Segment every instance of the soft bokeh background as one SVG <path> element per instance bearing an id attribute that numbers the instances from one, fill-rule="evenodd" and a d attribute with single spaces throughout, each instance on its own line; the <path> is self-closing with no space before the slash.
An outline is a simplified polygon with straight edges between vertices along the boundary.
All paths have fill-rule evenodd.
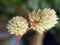
<path id="1" fill-rule="evenodd" d="M 47 8 L 51 8 L 55 10 L 58 17 L 59 19 L 60 17 L 60 0 L 0 0 L 0 45 L 13 45 L 15 41 L 16 37 L 12 35 L 11 35 L 7 32 L 6 25 L 8 20 L 10 19 L 14 16 L 18 15 L 22 15 L 26 14 L 28 12 L 26 11 L 31 11 L 35 9 L 36 10 L 40 8 L 41 9 Z M 49 31 L 48 31 L 54 38 L 55 42 L 59 45 L 60 45 L 60 18 L 59 21 L 57 25 Z M 50 39 L 52 38 L 50 37 L 49 37 Z M 24 11 L 24 9 L 25 9 L 25 10 Z M 25 14 L 23 14 L 23 13 L 24 13 Z M 21 42 L 20 41 L 20 43 L 21 43 Z M 19 43 L 19 45 L 20 45 L 20 44 Z"/>

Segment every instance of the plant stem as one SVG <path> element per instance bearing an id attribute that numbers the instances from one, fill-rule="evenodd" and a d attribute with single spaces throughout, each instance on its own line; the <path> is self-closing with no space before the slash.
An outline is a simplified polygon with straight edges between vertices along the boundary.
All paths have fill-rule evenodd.
<path id="1" fill-rule="evenodd" d="M 18 35 L 20 36 L 17 36 L 16 41 L 14 45 L 18 45 L 19 42 L 22 36 Z M 29 27 L 26 32 L 27 33 L 30 29 Z"/>
<path id="2" fill-rule="evenodd" d="M 16 41 L 14 45 L 18 45 L 19 42 L 21 38 L 20 34 L 18 37 L 17 35 Z"/>
<path id="3" fill-rule="evenodd" d="M 43 45 L 44 34 L 40 34 L 36 33 L 32 38 L 30 42 L 30 45 Z"/>

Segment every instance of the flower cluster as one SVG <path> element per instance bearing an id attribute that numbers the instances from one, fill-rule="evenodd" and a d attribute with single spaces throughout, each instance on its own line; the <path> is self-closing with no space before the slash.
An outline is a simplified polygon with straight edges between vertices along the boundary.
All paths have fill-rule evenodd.
<path id="1" fill-rule="evenodd" d="M 28 23 L 26 19 L 20 16 L 16 16 L 18 17 L 12 17 L 14 18 L 9 21 L 7 22 L 9 22 L 7 27 L 9 32 L 11 33 L 9 34 L 21 35 L 23 35 L 26 31 L 28 27 Z"/>
<path id="2" fill-rule="evenodd" d="M 39 33 L 44 33 L 42 32 L 50 29 L 55 26 L 55 25 L 58 21 L 57 22 L 58 19 L 56 13 L 53 9 L 48 9 L 46 8 L 42 10 L 39 9 L 38 11 L 33 10 L 35 11 L 31 11 L 33 12 L 29 14 L 30 23 L 31 27 L 31 29 L 37 30 Z"/>
<path id="3" fill-rule="evenodd" d="M 38 11 L 35 11 L 35 10 L 28 14 L 29 16 L 30 25 L 30 29 L 36 30 L 37 32 L 42 33 L 45 31 L 50 29 L 55 26 L 55 25 L 58 21 L 57 22 L 58 19 L 56 13 L 53 9 L 48 9 L 46 8 L 42 10 L 38 9 Z M 13 17 L 9 22 L 7 27 L 9 32 L 12 34 L 19 35 L 23 35 L 26 31 L 28 27 L 28 23 L 26 19 L 20 16 L 16 16 L 18 17 Z"/>

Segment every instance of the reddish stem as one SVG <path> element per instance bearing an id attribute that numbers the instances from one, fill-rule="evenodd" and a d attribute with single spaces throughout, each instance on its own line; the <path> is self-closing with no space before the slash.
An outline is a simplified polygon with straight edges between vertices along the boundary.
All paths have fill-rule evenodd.
<path id="1" fill-rule="evenodd" d="M 30 29 L 30 27 L 28 27 L 26 32 L 28 32 Z"/>
<path id="2" fill-rule="evenodd" d="M 14 45 L 18 45 L 18 44 L 20 40 L 21 36 L 19 36 L 21 35 L 17 36 L 16 41 Z"/>
<path id="3" fill-rule="evenodd" d="M 18 45 L 19 42 L 21 37 L 23 37 L 19 35 L 18 37 L 17 35 L 16 41 L 14 45 Z M 27 31 L 31 30 L 30 29 L 29 27 L 26 32 L 27 34 Z"/>

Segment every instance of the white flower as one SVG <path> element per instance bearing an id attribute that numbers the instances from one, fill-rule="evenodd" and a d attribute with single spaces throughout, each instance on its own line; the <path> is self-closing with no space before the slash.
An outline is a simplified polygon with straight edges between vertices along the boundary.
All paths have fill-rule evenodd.
<path id="1" fill-rule="evenodd" d="M 26 19 L 20 16 L 16 16 L 18 17 L 13 17 L 8 23 L 7 27 L 9 32 L 11 33 L 9 34 L 21 35 L 23 35 L 26 31 L 28 27 L 28 23 Z"/>
<path id="2" fill-rule="evenodd" d="M 33 10 L 35 11 L 32 11 L 32 13 L 29 13 L 29 16 L 31 29 L 37 30 L 39 33 L 43 33 L 45 31 L 50 29 L 55 26 L 55 25 L 58 21 L 57 22 L 58 19 L 56 13 L 53 9 L 48 9 L 46 8 L 42 10 L 39 9 L 38 11 Z"/>

